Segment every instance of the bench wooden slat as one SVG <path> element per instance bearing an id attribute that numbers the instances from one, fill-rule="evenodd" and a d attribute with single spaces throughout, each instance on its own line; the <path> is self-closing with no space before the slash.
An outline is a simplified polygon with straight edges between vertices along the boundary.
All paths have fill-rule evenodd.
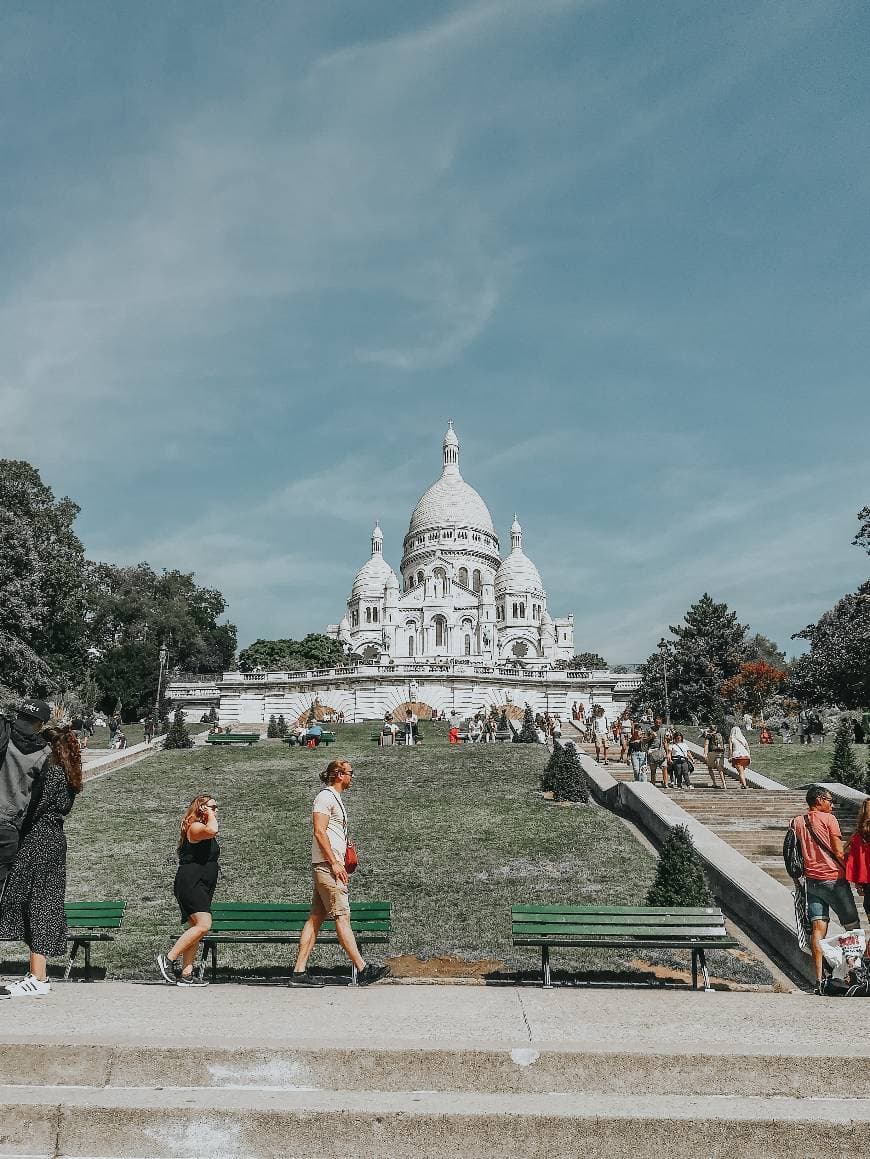
<path id="1" fill-rule="evenodd" d="M 635 926 L 625 929 L 617 927 L 579 924 L 572 926 L 562 925 L 549 927 L 516 923 L 513 927 L 514 935 L 536 935 L 540 938 L 552 941 L 559 941 L 565 938 L 578 937 L 587 937 L 632 939 L 657 937 L 662 938 L 717 938 L 725 934 L 724 926 L 687 927 L 683 925 L 655 926 Z"/>
<path id="2" fill-rule="evenodd" d="M 539 904 L 537 905 L 512 905 L 512 913 L 517 914 L 539 913 L 548 915 L 565 914 L 589 914 L 638 915 L 642 916 L 679 914 L 680 917 L 696 915 L 711 916 L 721 915 L 721 911 L 716 907 L 667 907 L 552 905 Z"/>
<path id="3" fill-rule="evenodd" d="M 591 925 L 612 927 L 616 931 L 623 929 L 632 929 L 640 925 L 665 927 L 675 925 L 683 927 L 705 927 L 714 924 L 724 924 L 724 918 L 717 919 L 714 915 L 693 915 L 685 919 L 680 915 L 668 914 L 638 915 L 580 914 L 560 914 L 530 914 L 514 915 L 514 923 L 555 927 L 562 925 L 587 926 Z"/>

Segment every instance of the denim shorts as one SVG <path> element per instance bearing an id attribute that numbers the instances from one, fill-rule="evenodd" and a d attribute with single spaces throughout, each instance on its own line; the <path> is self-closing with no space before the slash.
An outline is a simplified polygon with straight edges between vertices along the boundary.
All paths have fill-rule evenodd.
<path id="1" fill-rule="evenodd" d="M 808 914 L 810 920 L 828 920 L 830 907 L 832 907 L 842 925 L 852 925 L 860 922 L 851 886 L 845 879 L 826 880 L 822 881 L 808 878 L 806 882 L 807 890 Z"/>

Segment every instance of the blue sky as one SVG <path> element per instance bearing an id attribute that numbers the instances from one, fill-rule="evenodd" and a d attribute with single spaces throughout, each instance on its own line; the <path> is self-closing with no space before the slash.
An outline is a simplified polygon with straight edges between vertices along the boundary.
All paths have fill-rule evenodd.
<path id="1" fill-rule="evenodd" d="M 304 634 L 338 618 L 377 517 L 394 567 L 413 504 L 440 469 L 440 437 L 452 417 L 462 442 L 462 471 L 488 502 L 504 545 L 516 509 L 555 614 L 575 611 L 577 643 L 615 661 L 640 659 L 705 589 L 781 643 L 867 575 L 867 557 L 850 545 L 857 509 L 870 501 L 870 284 L 870 82 L 866 65 L 870 14 L 865 2 L 554 0 L 442 3 L 349 2 L 6 2 L 0 15 L 0 414 L 0 455 L 32 460 L 54 488 L 82 504 L 78 529 L 92 557 L 184 568 L 225 593 L 241 639 Z"/>

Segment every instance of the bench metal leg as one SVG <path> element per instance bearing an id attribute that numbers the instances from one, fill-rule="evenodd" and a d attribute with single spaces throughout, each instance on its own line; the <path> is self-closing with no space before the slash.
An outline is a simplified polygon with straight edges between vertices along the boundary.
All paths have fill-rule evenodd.
<path id="1" fill-rule="evenodd" d="M 549 946 L 544 945 L 541 950 L 542 954 L 542 966 L 543 988 L 552 988 L 550 964 L 550 959 Z"/>
<path id="2" fill-rule="evenodd" d="M 211 979 L 212 983 L 216 983 L 217 979 L 217 942 L 211 942 Z"/>
<path id="3" fill-rule="evenodd" d="M 358 969 L 352 961 L 351 966 L 351 986 L 357 986 L 358 982 Z"/>
<path id="4" fill-rule="evenodd" d="M 208 952 L 208 944 L 204 941 L 201 947 L 199 964 L 194 966 L 194 970 L 198 975 L 199 979 L 203 981 L 205 974 L 206 963 Z"/>
<path id="5" fill-rule="evenodd" d="M 704 991 L 711 991 L 712 987 L 710 983 L 708 968 L 706 962 L 706 958 L 704 949 L 699 949 L 698 952 L 699 958 L 704 980 Z"/>
<path id="6" fill-rule="evenodd" d="M 73 940 L 68 960 L 64 974 L 64 980 L 68 980 L 70 976 L 74 961 L 76 957 L 81 943 L 77 940 Z"/>
<path id="7" fill-rule="evenodd" d="M 696 949 L 692 949 L 691 954 L 692 989 L 697 991 L 698 975 L 698 952 Z"/>
<path id="8" fill-rule="evenodd" d="M 91 971 L 91 945 L 90 941 L 84 942 L 85 961 L 84 980 L 89 983 L 92 980 Z"/>

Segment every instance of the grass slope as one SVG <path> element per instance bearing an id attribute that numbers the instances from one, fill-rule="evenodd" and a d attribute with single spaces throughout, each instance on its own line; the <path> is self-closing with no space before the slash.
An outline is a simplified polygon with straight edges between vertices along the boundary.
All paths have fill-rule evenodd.
<path id="1" fill-rule="evenodd" d="M 348 756 L 354 763 L 356 780 L 346 800 L 362 864 L 352 883 L 352 897 L 393 901 L 394 933 L 388 954 L 457 955 L 472 961 L 489 958 L 529 969 L 535 965 L 535 951 L 514 951 L 510 944 L 509 907 L 514 902 L 642 903 L 654 871 L 654 859 L 613 815 L 596 807 L 557 807 L 541 800 L 538 775 L 548 755 L 544 747 L 511 745 L 448 746 L 445 726 L 427 724 L 419 748 L 378 748 L 369 741 L 370 726 L 343 726 L 338 744 L 316 752 L 264 742 L 253 748 L 204 748 L 159 754 L 86 786 L 67 825 L 69 841 L 69 899 L 125 897 L 130 903 L 122 936 L 94 955 L 115 978 L 150 976 L 155 953 L 178 931 L 179 921 L 172 893 L 178 824 L 186 804 L 199 791 L 213 792 L 219 803 L 223 872 L 216 895 L 224 900 L 307 901 L 310 897 L 310 809 L 326 757 Z M 251 968 L 258 959 L 257 949 L 222 951 L 224 963 Z M 286 966 L 292 949 L 266 946 L 261 963 Z M 321 949 L 316 964 L 338 960 L 336 951 Z M 567 952 L 554 965 L 571 965 Z"/>

